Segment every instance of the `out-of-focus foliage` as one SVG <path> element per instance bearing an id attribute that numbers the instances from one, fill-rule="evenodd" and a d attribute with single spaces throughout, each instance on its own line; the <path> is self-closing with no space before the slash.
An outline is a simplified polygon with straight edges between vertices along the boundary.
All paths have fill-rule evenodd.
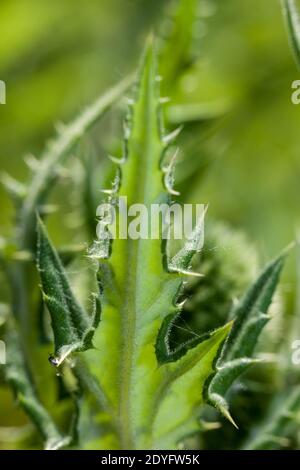
<path id="1" fill-rule="evenodd" d="M 295 56 L 295 60 L 300 68 L 300 18 L 299 13 L 297 8 L 297 4 L 295 0 L 282 0 L 283 12 L 285 16 L 292 49 L 293 49 Z"/>
<path id="2" fill-rule="evenodd" d="M 207 177 L 197 191 L 200 201 L 210 201 L 210 213 L 246 229 L 259 244 L 264 253 L 270 255 L 290 241 L 293 237 L 298 215 L 297 205 L 299 164 L 297 135 L 299 120 L 299 108 L 291 104 L 291 83 L 299 76 L 288 48 L 285 28 L 282 19 L 280 1 L 254 0 L 238 1 L 203 0 L 199 6 L 200 17 L 194 28 L 195 40 L 192 53 L 196 59 L 176 84 L 172 78 L 172 106 L 183 102 L 193 104 L 231 104 L 231 112 L 212 129 L 205 124 L 201 133 L 198 154 L 211 159 L 212 163 Z M 50 4 L 36 0 L 3 0 L 0 6 L 2 22 L 1 34 L 0 75 L 7 84 L 7 104 L 0 108 L 0 129 L 1 164 L 4 169 L 23 179 L 26 170 L 21 157 L 30 152 L 39 156 L 45 139 L 53 133 L 53 123 L 70 117 L 109 85 L 118 81 L 134 68 L 145 36 L 150 29 L 167 32 L 171 26 L 167 18 L 171 13 L 173 1 L 112 0 L 90 1 L 88 6 L 76 1 L 72 6 L 68 0 L 55 1 Z M 106 142 L 118 127 L 115 120 L 110 118 L 96 140 L 96 154 L 99 159 L 112 149 Z M 1 225 L 6 234 L 9 230 L 12 208 L 5 193 L 1 189 Z M 54 227 L 57 239 L 64 236 Z M 274 231 L 274 217 L 278 225 Z M 169 86 L 166 95 L 170 97 Z"/>

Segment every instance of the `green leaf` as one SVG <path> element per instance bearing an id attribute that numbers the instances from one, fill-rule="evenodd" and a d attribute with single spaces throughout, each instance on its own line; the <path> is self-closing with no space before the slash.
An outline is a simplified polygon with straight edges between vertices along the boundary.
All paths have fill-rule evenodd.
<path id="1" fill-rule="evenodd" d="M 198 226 L 176 259 L 172 268 L 178 268 L 179 273 L 169 272 L 165 242 L 162 238 L 161 227 L 158 237 L 117 239 L 112 240 L 111 255 L 107 260 L 107 250 L 101 250 L 99 276 L 103 289 L 103 310 L 101 326 L 96 332 L 94 342 L 97 349 L 85 352 L 85 361 L 111 405 L 119 426 L 118 449 L 149 448 L 159 445 L 157 440 L 161 427 L 155 424 L 167 406 L 171 416 L 174 411 L 173 403 L 165 402 L 168 389 L 175 386 L 184 372 L 191 374 L 191 381 L 198 385 L 192 400 L 181 396 L 177 408 L 184 402 L 183 413 L 177 414 L 176 423 L 182 429 L 188 427 L 185 422 L 202 401 L 202 384 L 210 374 L 221 343 L 228 332 L 227 328 L 209 335 L 187 345 L 171 360 L 160 360 L 159 351 L 165 340 L 165 322 L 179 313 L 178 296 L 193 256 L 197 251 L 197 243 L 200 232 Z M 163 136 L 159 113 L 159 97 L 154 46 L 149 43 L 144 56 L 132 107 L 126 123 L 125 142 L 125 155 L 120 161 L 120 186 L 113 191 L 112 198 L 127 196 L 127 207 L 136 204 L 144 204 L 150 213 L 152 204 L 169 204 L 170 198 L 168 194 L 169 184 L 165 185 L 163 174 L 163 158 L 171 139 Z M 107 436 L 103 435 L 97 442 L 97 448 L 103 448 Z M 123 221 L 123 213 L 118 211 L 119 224 L 127 223 L 127 229 L 131 221 Z M 169 441 L 171 448 L 176 448 L 177 439 L 175 435 Z M 106 352 L 100 355 L 97 350 Z M 97 248 L 94 255 L 97 259 Z M 161 364 L 158 368 L 158 358 Z"/>
<path id="2" fill-rule="evenodd" d="M 193 258 L 199 252 L 202 247 L 201 239 L 202 240 L 204 236 L 204 220 L 206 209 L 200 217 L 197 221 L 194 229 L 188 238 L 184 243 L 183 247 L 176 253 L 168 263 L 168 268 L 170 272 L 175 272 L 193 276 L 200 277 L 203 276 L 199 273 L 192 272 L 189 268 Z"/>
<path id="3" fill-rule="evenodd" d="M 155 394 L 156 398 L 154 405 L 155 416 L 154 420 L 153 433 L 155 441 L 154 447 L 167 449 L 174 448 L 174 444 L 178 444 L 180 440 L 187 435 L 194 429 L 198 419 L 200 406 L 204 403 L 204 396 L 203 394 L 204 386 L 209 376 L 215 372 L 215 365 L 220 353 L 223 344 L 231 327 L 231 322 L 223 327 L 209 334 L 195 340 L 194 345 L 189 345 L 184 354 L 174 362 L 160 366 L 161 379 L 160 384 Z M 172 440 L 176 437 L 176 441 Z M 181 429 L 180 433 L 177 431 Z"/>
<path id="4" fill-rule="evenodd" d="M 272 301 L 273 296 L 276 289 L 283 266 L 286 254 L 283 254 L 268 264 L 244 296 L 233 309 L 230 317 L 235 319 L 234 325 L 224 348 L 222 356 L 222 362 L 232 360 L 243 356 L 242 352 L 247 338 L 247 354 L 251 356 L 258 336 L 260 332 L 260 326 L 263 326 L 264 320 L 268 320 L 262 315 L 265 315 Z M 255 330 L 253 339 L 248 343 L 249 328 Z"/>
<path id="5" fill-rule="evenodd" d="M 51 417 L 40 401 L 33 384 L 33 379 L 29 370 L 28 366 L 22 346 L 22 342 L 15 328 L 13 329 L 10 328 L 6 336 L 7 344 L 7 364 L 5 369 L 6 379 L 13 389 L 20 405 L 36 426 L 42 437 L 45 442 L 45 448 L 49 450 L 55 450 L 67 446 L 70 442 L 70 438 L 61 434 L 57 428 Z"/>
<path id="6" fill-rule="evenodd" d="M 208 403 L 214 406 L 228 419 L 236 426 L 229 412 L 229 407 L 225 397 L 226 394 L 233 382 L 253 364 L 259 361 L 252 358 L 253 352 L 261 332 L 263 328 L 270 318 L 266 313 L 272 301 L 273 295 L 276 289 L 285 258 L 285 253 L 267 265 L 258 278 L 249 289 L 241 300 L 234 308 L 231 316 L 234 320 L 233 327 L 223 348 L 221 356 L 217 365 L 217 373 L 211 376 L 206 385 L 206 398 Z"/>
<path id="7" fill-rule="evenodd" d="M 194 348 L 195 346 L 211 336 L 211 333 L 206 333 L 200 336 L 196 336 L 183 343 L 179 344 L 176 348 L 172 350 L 169 341 L 172 330 L 176 321 L 180 316 L 181 312 L 174 314 L 169 315 L 164 319 L 161 327 L 157 336 L 156 343 L 156 356 L 159 364 L 161 365 L 167 363 L 176 361 L 187 353 L 188 350 Z"/>
<path id="8" fill-rule="evenodd" d="M 290 42 L 298 67 L 300 68 L 300 15 L 295 0 L 282 0 L 283 11 L 285 16 L 286 20 Z"/>
<path id="9" fill-rule="evenodd" d="M 216 374 L 214 374 L 209 379 L 205 389 L 206 402 L 213 406 L 238 429 L 238 427 L 229 412 L 229 406 L 225 398 L 225 396 L 233 382 L 252 365 L 260 361 L 248 358 L 240 358 L 226 363 L 222 366 L 218 368 Z"/>
<path id="10" fill-rule="evenodd" d="M 76 299 L 71 289 L 66 273 L 57 253 L 49 239 L 46 229 L 39 217 L 37 221 L 38 240 L 37 259 L 38 269 L 40 274 L 43 296 L 45 302 L 51 316 L 52 328 L 54 333 L 55 351 L 54 355 L 51 359 L 52 365 L 59 366 L 67 356 L 76 351 L 83 351 L 92 347 L 92 339 L 100 319 L 100 315 L 101 307 L 98 295 L 94 295 L 94 311 L 92 316 L 90 317 L 81 306 Z"/>
<path id="11" fill-rule="evenodd" d="M 176 309 L 172 305 L 172 300 L 181 282 L 176 276 L 169 277 L 163 266 L 162 243 L 160 239 L 117 239 L 112 242 L 112 254 L 108 263 L 100 265 L 99 275 L 104 288 L 104 302 L 101 326 L 95 335 L 95 347 L 107 353 L 98 357 L 96 350 L 86 353 L 92 374 L 97 377 L 103 389 L 119 415 L 123 448 L 130 448 L 136 445 L 137 414 L 142 410 L 145 397 L 143 391 L 137 391 L 142 384 L 141 378 L 149 367 L 152 373 L 157 367 L 154 347 L 156 335 L 163 317 Z M 122 183 L 119 192 L 119 196 L 127 196 L 127 206 L 137 203 L 144 204 L 148 209 L 152 203 L 168 202 L 168 196 L 164 187 L 160 165 L 166 145 L 163 141 L 159 120 L 159 100 L 154 53 L 153 48 L 149 46 L 144 56 L 133 107 L 127 118 L 125 138 L 125 155 L 120 166 Z M 121 212 L 119 216 L 122 222 Z"/>

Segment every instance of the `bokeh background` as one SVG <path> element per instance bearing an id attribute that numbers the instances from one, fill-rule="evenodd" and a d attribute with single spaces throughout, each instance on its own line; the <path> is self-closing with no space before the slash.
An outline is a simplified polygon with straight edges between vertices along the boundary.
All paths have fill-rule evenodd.
<path id="1" fill-rule="evenodd" d="M 289 49 L 279 1 L 275 0 L 209 0 L 202 2 L 203 16 L 199 23 L 196 45 L 198 58 L 192 73 L 183 77 L 179 86 L 183 89 L 186 100 L 207 102 L 226 99 L 233 103 L 231 109 L 214 131 L 214 144 L 211 149 L 213 163 L 199 191 L 201 199 L 210 202 L 210 212 L 243 227 L 260 246 L 266 257 L 272 255 L 293 239 L 299 222 L 299 119 L 300 107 L 291 104 L 291 84 L 299 75 Z M 76 0 L 54 0 L 50 3 L 43 0 L 2 0 L 0 5 L 1 23 L 0 62 L 0 75 L 7 85 L 7 104 L 0 107 L 0 149 L 1 169 L 22 180 L 27 176 L 23 156 L 30 152 L 39 157 L 45 141 L 54 133 L 54 124 L 60 120 L 66 121 L 108 86 L 116 82 L 135 67 L 148 31 L 160 29 L 161 18 L 170 2 L 161 0 L 91 0 L 87 2 Z M 12 207 L 2 187 L 0 191 L 1 210 L 0 214 L 1 232 L 9 233 L 11 229 Z"/>
<path id="2" fill-rule="evenodd" d="M 244 231 L 258 248 L 263 262 L 272 257 L 293 240 L 300 229 L 299 194 L 300 168 L 300 107 L 291 103 L 291 83 L 300 77 L 289 46 L 279 0 L 201 0 L 200 18 L 195 28 L 194 54 L 196 58 L 193 67 L 183 74 L 170 94 L 174 106 L 182 103 L 201 103 L 210 110 L 224 110 L 207 126 L 196 126 L 194 132 L 200 133 L 195 156 L 200 165 L 203 158 L 203 173 L 187 196 L 192 202 L 209 202 L 209 217 L 223 220 Z M 39 158 L 47 139 L 55 133 L 55 122 L 66 122 L 107 88 L 135 69 L 146 38 L 150 31 L 159 32 L 169 28 L 165 15 L 172 2 L 165 0 L 51 0 L 1 0 L 0 7 L 1 28 L 0 45 L 0 79 L 7 83 L 7 104 L 0 106 L 0 155 L 1 169 L 21 181 L 26 181 L 28 170 L 22 158 L 30 152 Z M 122 135 L 114 117 L 109 116 L 94 134 L 97 158 L 104 161 L 108 152 L 116 146 L 114 135 Z M 0 186 L 0 224 L 2 237 L 13 236 L 14 210 L 13 205 L 5 190 Z M 292 310 L 296 295 L 296 257 L 292 254 L 284 274 L 283 290 L 286 302 Z M 69 229 L 63 230 L 62 210 L 51 218 L 51 234 L 58 244 L 78 237 Z M 67 207 L 72 196 L 67 186 L 59 189 L 56 201 Z M 8 299 L 7 287 L 1 274 L 0 293 L 2 304 Z"/>

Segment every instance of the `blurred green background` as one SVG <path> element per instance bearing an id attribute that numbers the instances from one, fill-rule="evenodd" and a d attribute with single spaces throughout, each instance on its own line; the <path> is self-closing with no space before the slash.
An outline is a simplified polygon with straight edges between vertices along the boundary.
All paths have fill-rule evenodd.
<path id="1" fill-rule="evenodd" d="M 300 141 L 299 136 L 300 108 L 291 103 L 291 83 L 299 77 L 288 43 L 279 0 L 203 0 L 200 4 L 201 17 L 195 31 L 195 51 L 197 59 L 193 67 L 181 77 L 172 93 L 174 104 L 182 101 L 212 103 L 224 100 L 230 104 L 228 112 L 208 132 L 206 149 L 210 154 L 210 163 L 205 175 L 189 196 L 193 201 L 210 202 L 209 215 L 222 219 L 246 231 L 258 246 L 263 258 L 269 258 L 279 251 L 294 238 L 299 222 Z M 86 2 L 75 0 L 1 0 L 0 78 L 7 84 L 7 105 L 0 105 L 0 147 L 1 169 L 24 181 L 28 172 L 23 161 L 24 155 L 31 152 L 38 158 L 46 141 L 54 132 L 54 124 L 59 121 L 67 121 L 103 91 L 135 68 L 147 33 L 161 30 L 163 15 L 171 2 L 159 0 L 90 0 Z M 0 219 L 2 237 L 13 232 L 13 206 L 2 187 L 0 193 L 1 208 Z M 113 133 L 115 127 L 111 124 L 100 129 L 96 136 L 100 158 L 104 158 L 107 148 L 107 131 Z M 53 224 L 54 238 L 61 239 L 61 220 Z M 285 289 L 292 290 L 289 282 L 295 269 L 290 261 Z M 200 144 L 197 158 L 202 159 Z"/>

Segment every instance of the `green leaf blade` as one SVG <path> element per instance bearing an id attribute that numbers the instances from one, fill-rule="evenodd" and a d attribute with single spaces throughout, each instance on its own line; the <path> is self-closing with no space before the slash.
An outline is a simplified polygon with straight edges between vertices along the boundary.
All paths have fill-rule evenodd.
<path id="1" fill-rule="evenodd" d="M 214 406 L 228 419 L 237 427 L 229 412 L 229 406 L 225 397 L 230 387 L 237 378 L 247 370 L 249 366 L 259 361 L 252 358 L 260 333 L 270 318 L 267 314 L 268 309 L 270 305 L 280 277 L 285 258 L 285 252 L 266 266 L 256 280 L 250 287 L 243 298 L 238 303 L 234 308 L 231 316 L 234 320 L 233 327 L 224 346 L 218 365 L 217 372 L 210 377 L 206 385 L 206 401 Z"/>
<path id="2" fill-rule="evenodd" d="M 40 275 L 44 300 L 51 316 L 52 326 L 54 334 L 55 350 L 55 357 L 51 359 L 52 363 L 57 366 L 61 364 L 65 358 L 75 351 L 85 350 L 91 347 L 91 339 L 100 319 L 100 307 L 98 299 L 95 302 L 95 309 L 93 317 L 91 319 L 78 302 L 73 293 L 63 266 L 56 251 L 53 246 L 49 238 L 45 227 L 38 217 L 37 229 L 38 233 L 37 266 Z"/>
<path id="3" fill-rule="evenodd" d="M 224 348 L 222 358 L 222 362 L 232 360 L 241 357 L 241 352 L 242 343 L 248 341 L 249 325 L 249 321 L 253 322 L 258 318 L 258 325 L 262 325 L 266 319 L 263 315 L 266 313 L 270 305 L 279 280 L 286 255 L 282 255 L 267 265 L 256 281 L 250 288 L 242 299 L 233 310 L 231 317 L 235 319 L 234 325 Z M 250 356 L 257 341 L 253 340 L 252 345 L 248 352 Z M 256 329 L 257 334 L 256 339 L 260 332 L 261 328 Z"/>
<path id="4" fill-rule="evenodd" d="M 158 410 L 154 425 L 154 433 L 156 445 L 160 448 L 169 448 L 165 446 L 170 445 L 169 437 L 176 429 L 183 426 L 184 432 L 181 438 L 188 433 L 188 428 L 193 429 L 199 417 L 200 406 L 204 403 L 205 398 L 203 394 L 204 386 L 209 377 L 215 372 L 215 365 L 220 354 L 221 348 L 229 332 L 232 325 L 230 323 L 211 333 L 208 339 L 204 339 L 186 352 L 186 354 L 174 363 L 162 365 L 160 368 L 163 378 L 157 395 L 158 405 L 157 403 Z M 184 423 L 188 423 L 188 427 L 184 426 Z"/>

